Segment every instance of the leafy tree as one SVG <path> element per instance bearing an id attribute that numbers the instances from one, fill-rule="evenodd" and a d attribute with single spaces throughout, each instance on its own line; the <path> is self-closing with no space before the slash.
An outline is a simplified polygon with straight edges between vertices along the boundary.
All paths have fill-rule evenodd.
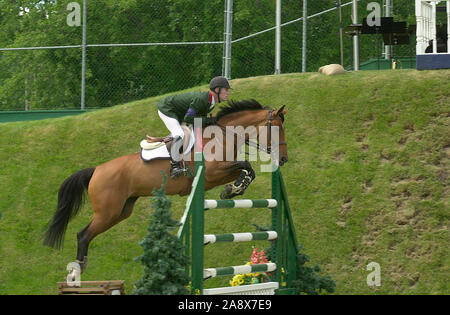
<path id="1" fill-rule="evenodd" d="M 222 74 L 223 45 L 207 45 L 112 47 L 87 47 L 86 107 L 104 107 L 171 92 L 207 83 L 212 76 Z M 224 13 L 224 0 L 199 1 L 195 0 L 88 0 L 87 5 L 87 44 L 126 43 L 153 43 L 199 41 L 223 41 Z M 81 79 L 81 47 L 62 49 L 0 52 L 0 109 L 35 109 L 78 108 L 80 103 Z M 14 47 L 82 45 L 82 27 L 71 27 L 67 25 L 67 4 L 74 0 L 0 0 L 0 47 Z M 271 30 L 257 36 L 233 43 L 231 77 L 235 78 L 274 74 L 275 31 Z M 308 20 L 307 71 L 315 71 L 324 64 L 340 62 L 338 14 L 335 10 Z M 275 1 L 251 0 L 234 1 L 233 40 L 267 29 L 275 25 Z M 281 73 L 301 72 L 302 58 L 302 21 L 282 27 L 281 60 Z M 394 0 L 394 20 L 415 23 L 414 2 L 410 0 Z M 282 23 L 287 22 L 302 16 L 302 0 L 282 0 Z M 376 57 L 376 36 L 364 35 L 360 37 L 360 61 Z M 335 7 L 336 0 L 308 1 L 308 16 Z M 351 36 L 344 35 L 344 62 L 347 67 L 352 64 L 351 47 Z M 343 7 L 343 27 L 351 24 L 351 6 Z M 374 0 L 359 0 L 360 21 L 367 15 L 366 4 Z M 409 55 L 409 47 L 401 46 L 395 48 L 396 55 Z"/>

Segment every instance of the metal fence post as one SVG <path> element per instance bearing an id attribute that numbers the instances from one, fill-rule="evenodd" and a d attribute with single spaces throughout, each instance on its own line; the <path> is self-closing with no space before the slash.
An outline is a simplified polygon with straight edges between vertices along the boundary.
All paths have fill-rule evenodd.
<path id="1" fill-rule="evenodd" d="M 385 0 L 385 17 L 391 17 L 392 15 L 391 10 L 392 12 L 392 4 L 391 0 Z M 392 46 L 388 45 L 385 45 L 385 58 L 386 60 L 390 60 L 391 59 L 392 51 Z"/>
<path id="2" fill-rule="evenodd" d="M 232 30 L 233 8 L 233 0 L 226 0 L 225 16 L 224 35 L 224 45 L 223 62 L 223 66 L 222 75 L 228 79 L 231 79 L 231 59 L 232 37 Z"/>
<path id="3" fill-rule="evenodd" d="M 302 34 L 302 72 L 306 72 L 307 58 L 307 0 L 303 0 L 303 24 L 302 29 L 303 27 Z"/>
<path id="4" fill-rule="evenodd" d="M 280 66 L 281 56 L 281 4 L 281 0 L 277 0 L 276 3 L 276 29 L 275 50 L 275 74 L 280 74 L 281 72 Z"/>
<path id="5" fill-rule="evenodd" d="M 86 39 L 87 9 L 87 0 L 83 0 L 83 20 L 82 41 L 82 63 L 81 84 L 81 110 L 85 110 L 85 89 L 86 67 Z"/>
<path id="6" fill-rule="evenodd" d="M 359 51 L 359 34 L 358 36 L 357 34 L 353 36 L 353 53 L 354 71 L 358 71 L 360 62 L 359 59 L 360 56 Z M 358 24 L 358 2 L 357 0 L 353 0 L 352 5 L 352 23 L 354 24 Z"/>
<path id="7" fill-rule="evenodd" d="M 342 5 L 341 0 L 337 0 L 336 4 L 338 8 L 339 26 L 339 36 L 340 54 L 340 63 L 344 68 L 344 55 L 343 46 L 344 48 L 343 41 L 343 33 L 342 14 Z"/>

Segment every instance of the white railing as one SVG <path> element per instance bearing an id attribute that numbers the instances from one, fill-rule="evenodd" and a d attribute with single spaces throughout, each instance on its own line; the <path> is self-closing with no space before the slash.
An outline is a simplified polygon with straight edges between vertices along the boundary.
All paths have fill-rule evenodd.
<path id="1" fill-rule="evenodd" d="M 243 285 L 231 287 L 224 287 L 209 289 L 204 289 L 203 292 L 204 295 L 274 295 L 276 290 L 279 286 L 279 282 L 267 282 L 263 283 L 248 285 Z"/>

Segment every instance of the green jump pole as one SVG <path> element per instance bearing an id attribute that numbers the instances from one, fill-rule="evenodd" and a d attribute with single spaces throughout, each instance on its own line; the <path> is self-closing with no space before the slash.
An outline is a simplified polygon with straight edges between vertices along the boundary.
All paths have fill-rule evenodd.
<path id="1" fill-rule="evenodd" d="M 279 282 L 281 286 L 282 258 L 283 237 L 279 236 L 283 236 L 282 219 L 282 203 L 278 202 L 276 207 L 272 209 L 272 229 L 278 233 L 278 239 L 272 248 L 272 258 L 278 267 L 275 271 L 274 277 L 273 281 Z M 279 167 L 274 171 L 272 173 L 272 198 L 278 201 L 282 200 L 281 192 L 280 177 L 280 172 Z"/>
<path id="2" fill-rule="evenodd" d="M 203 293 L 203 271 L 204 247 L 203 243 L 204 239 L 204 201 L 205 179 L 204 172 L 205 172 L 201 129 L 196 129 L 195 133 L 197 145 L 196 146 L 196 150 L 194 154 L 195 166 L 195 170 L 196 174 L 200 172 L 199 180 L 196 189 L 193 203 L 192 222 L 192 256 L 191 254 L 192 262 L 192 281 L 191 294 L 200 295 Z"/>

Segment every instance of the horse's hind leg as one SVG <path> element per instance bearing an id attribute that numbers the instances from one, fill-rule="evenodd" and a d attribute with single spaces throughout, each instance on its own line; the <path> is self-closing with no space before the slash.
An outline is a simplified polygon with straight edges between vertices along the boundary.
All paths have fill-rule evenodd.
<path id="1" fill-rule="evenodd" d="M 107 218 L 100 215 L 94 214 L 94 217 L 90 223 L 83 229 L 77 234 L 78 243 L 77 256 L 77 262 L 80 266 L 82 272 L 84 271 L 87 265 L 88 248 L 90 243 L 96 236 L 112 227 L 115 223 L 115 218 Z"/>
<path id="2" fill-rule="evenodd" d="M 87 230 L 89 227 L 91 223 L 89 223 L 86 227 L 79 232 L 77 234 L 78 245 L 77 254 L 77 262 L 80 266 L 82 272 L 84 270 L 87 264 L 87 256 L 89 243 L 88 238 Z"/>
<path id="3" fill-rule="evenodd" d="M 103 208 L 105 205 L 101 208 L 94 208 L 94 218 L 88 225 L 77 234 L 78 242 L 77 261 L 83 272 L 87 265 L 88 248 L 91 241 L 98 235 L 104 232 L 118 223 L 131 215 L 135 202 L 139 198 L 135 197 L 130 197 L 125 202 L 115 199 L 116 203 L 109 203 L 109 208 Z M 125 204 L 117 212 L 117 204 L 121 204 Z"/>

